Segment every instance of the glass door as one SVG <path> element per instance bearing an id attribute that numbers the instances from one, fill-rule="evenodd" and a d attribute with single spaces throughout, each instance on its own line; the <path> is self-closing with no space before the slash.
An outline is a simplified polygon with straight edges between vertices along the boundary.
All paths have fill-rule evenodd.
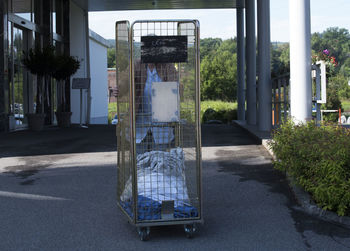
<path id="1" fill-rule="evenodd" d="M 29 75 L 22 63 L 23 53 L 28 50 L 28 31 L 15 26 L 14 25 L 12 30 L 11 49 L 11 59 L 12 65 L 9 66 L 12 68 L 12 73 L 10 87 L 12 104 L 11 105 L 12 111 L 15 121 L 15 129 L 27 127 L 27 119 L 25 115 L 28 111 L 28 85 Z"/>

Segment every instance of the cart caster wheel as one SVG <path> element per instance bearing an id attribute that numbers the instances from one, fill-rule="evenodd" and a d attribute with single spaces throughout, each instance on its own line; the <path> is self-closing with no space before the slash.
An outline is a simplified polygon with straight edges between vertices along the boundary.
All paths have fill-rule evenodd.
<path id="1" fill-rule="evenodd" d="M 197 230 L 195 224 L 186 224 L 188 225 L 184 225 L 184 230 L 186 234 L 186 237 L 189 238 L 193 238 L 194 234 L 196 231 Z"/>
<path id="2" fill-rule="evenodd" d="M 138 228 L 137 229 L 138 233 L 141 240 L 141 241 L 145 241 L 149 240 L 150 234 L 150 227 L 140 227 Z"/>

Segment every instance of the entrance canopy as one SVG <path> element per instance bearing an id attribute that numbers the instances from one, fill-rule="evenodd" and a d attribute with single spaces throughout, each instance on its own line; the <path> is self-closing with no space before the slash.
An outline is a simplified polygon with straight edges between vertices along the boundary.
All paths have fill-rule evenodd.
<path id="1" fill-rule="evenodd" d="M 88 11 L 106 11 L 129 10 L 140 10 L 163 9 L 195 9 L 218 8 L 244 8 L 244 0 L 184 0 L 125 0 L 121 1 L 111 0 L 74 0 L 74 2 L 84 9 Z"/>

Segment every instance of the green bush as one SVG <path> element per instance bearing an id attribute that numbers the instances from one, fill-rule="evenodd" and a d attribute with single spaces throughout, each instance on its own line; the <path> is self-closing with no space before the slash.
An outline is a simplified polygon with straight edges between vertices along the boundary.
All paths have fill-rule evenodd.
<path id="1" fill-rule="evenodd" d="M 117 103 L 109 103 L 108 106 L 108 124 L 111 124 L 111 122 L 114 118 L 117 113 Z"/>
<path id="2" fill-rule="evenodd" d="M 201 123 L 205 123 L 211 120 L 219 120 L 223 122 L 224 123 L 228 123 L 232 121 L 233 120 L 237 119 L 237 103 L 233 102 L 215 101 L 202 101 L 201 104 Z"/>
<path id="3" fill-rule="evenodd" d="M 325 210 L 335 211 L 338 215 L 342 216 L 346 215 L 350 216 L 350 130 L 336 126 L 322 125 L 318 127 L 312 122 L 305 124 L 294 125 L 291 121 L 287 121 L 276 130 L 273 135 L 273 141 L 269 144 L 275 154 L 277 159 L 274 163 L 275 168 L 288 172 L 294 178 L 295 182 L 311 194 L 316 203 Z"/>
<path id="4" fill-rule="evenodd" d="M 233 102 L 215 101 L 201 101 L 201 106 L 200 119 L 202 123 L 215 119 L 216 120 L 220 120 L 224 123 L 230 122 L 233 120 L 237 119 L 237 103 Z M 185 119 L 190 122 L 194 123 L 194 110 L 193 112 L 194 103 L 186 104 L 188 103 L 181 103 L 181 108 L 180 115 L 182 119 Z M 108 120 L 110 124 L 111 122 L 117 112 L 117 103 L 109 103 L 108 108 Z M 203 114 L 209 109 L 215 110 L 215 114 L 210 117 L 203 119 Z"/>
<path id="5" fill-rule="evenodd" d="M 333 110 L 343 109 L 342 108 L 342 104 L 336 89 L 335 90 L 334 86 L 330 85 L 327 89 L 327 103 L 322 105 L 322 109 Z M 324 118 L 323 118 L 325 122 L 337 122 L 339 117 L 338 113 L 324 113 Z"/>
<path id="6" fill-rule="evenodd" d="M 343 109 L 345 112 L 349 112 L 350 110 L 350 100 L 343 100 L 341 101 Z"/>
<path id="7" fill-rule="evenodd" d="M 203 122 L 208 122 L 206 121 L 217 119 L 215 118 L 217 113 L 214 109 L 210 108 L 206 109 L 208 110 L 205 110 L 201 118 L 202 123 Z"/>
<path id="8" fill-rule="evenodd" d="M 209 108 L 203 113 L 202 120 L 201 118 L 202 123 L 205 123 L 212 120 L 218 120 L 224 123 L 228 123 L 232 121 L 233 120 L 237 119 L 237 110 L 221 110 L 215 111 L 214 109 L 210 108 Z"/>

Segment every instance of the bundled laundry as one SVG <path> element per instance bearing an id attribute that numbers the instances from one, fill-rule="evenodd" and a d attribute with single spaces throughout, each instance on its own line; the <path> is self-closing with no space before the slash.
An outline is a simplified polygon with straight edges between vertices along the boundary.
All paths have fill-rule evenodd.
<path id="1" fill-rule="evenodd" d="M 184 153 L 181 148 L 174 148 L 169 151 L 171 152 L 161 151 L 152 151 L 137 155 L 137 170 L 138 216 L 139 220 L 148 220 L 161 219 L 161 206 L 163 201 L 174 201 L 174 218 L 196 217 L 198 214 L 197 209 L 191 206 L 185 180 L 185 162 Z M 131 217 L 133 215 L 132 208 L 132 177 L 130 177 L 121 196 L 121 204 Z"/>

